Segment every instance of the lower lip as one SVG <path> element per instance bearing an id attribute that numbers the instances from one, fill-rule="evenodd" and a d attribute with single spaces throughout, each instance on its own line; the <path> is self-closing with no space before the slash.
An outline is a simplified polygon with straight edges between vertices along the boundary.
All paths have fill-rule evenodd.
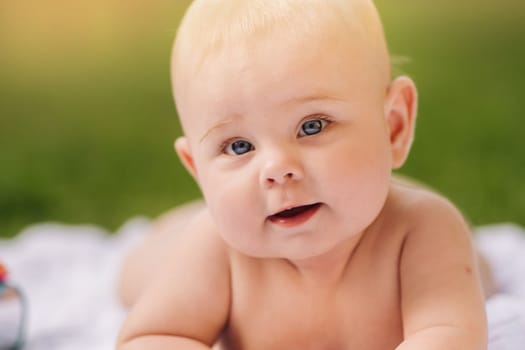
<path id="1" fill-rule="evenodd" d="M 315 215 L 321 206 L 320 204 L 299 214 L 292 217 L 287 217 L 289 218 L 282 217 L 270 218 L 269 220 L 273 223 L 279 226 L 287 228 L 295 227 L 300 225 L 308 221 L 311 217 Z"/>

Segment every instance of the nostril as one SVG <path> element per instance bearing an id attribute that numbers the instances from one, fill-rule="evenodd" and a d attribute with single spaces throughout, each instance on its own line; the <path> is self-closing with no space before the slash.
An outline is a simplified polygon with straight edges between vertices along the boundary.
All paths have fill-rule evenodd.
<path id="1" fill-rule="evenodd" d="M 267 182 L 271 184 L 278 183 L 284 183 L 284 181 L 292 180 L 296 176 L 291 172 L 284 174 L 280 177 L 269 177 L 267 178 Z"/>
<path id="2" fill-rule="evenodd" d="M 274 186 L 278 184 L 282 185 L 288 182 L 301 180 L 303 176 L 302 171 L 299 167 L 292 164 L 281 162 L 273 162 L 262 169 L 260 173 L 260 181 L 261 185 L 266 186 Z"/>

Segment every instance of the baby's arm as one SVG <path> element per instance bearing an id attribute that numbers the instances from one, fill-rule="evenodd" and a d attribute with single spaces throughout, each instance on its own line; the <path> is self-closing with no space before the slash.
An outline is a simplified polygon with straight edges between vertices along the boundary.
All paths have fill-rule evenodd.
<path id="1" fill-rule="evenodd" d="M 487 324 L 483 298 L 476 261 L 476 257 L 468 228 L 458 211 L 450 203 L 434 195 L 430 195 L 417 205 L 417 209 L 412 218 L 416 224 L 406 237 L 401 255 L 400 268 L 401 297 L 404 332 L 404 341 L 395 350 L 440 350 L 444 349 L 455 350 L 481 350 L 487 347 Z"/>
<path id="2" fill-rule="evenodd" d="M 167 258 L 161 271 L 156 272 L 152 283 L 132 308 L 120 334 L 117 349 L 122 350 L 189 349 L 210 349 L 217 340 L 227 321 L 230 302 L 229 264 L 226 249 L 213 227 L 207 213 L 203 212 L 195 218 L 173 245 L 173 253 Z"/>

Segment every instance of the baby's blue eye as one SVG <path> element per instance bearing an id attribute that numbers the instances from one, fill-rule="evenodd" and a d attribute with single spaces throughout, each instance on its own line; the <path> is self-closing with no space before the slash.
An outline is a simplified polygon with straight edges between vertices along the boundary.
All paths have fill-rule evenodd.
<path id="1" fill-rule="evenodd" d="M 252 144 L 247 141 L 243 140 L 238 140 L 228 144 L 225 149 L 225 152 L 230 155 L 241 155 L 253 150 L 254 148 Z"/>
<path id="2" fill-rule="evenodd" d="M 323 119 L 318 118 L 316 119 L 311 119 L 306 121 L 302 124 L 298 134 L 298 136 L 308 136 L 317 134 L 321 132 L 324 128 L 328 122 L 327 121 Z"/>

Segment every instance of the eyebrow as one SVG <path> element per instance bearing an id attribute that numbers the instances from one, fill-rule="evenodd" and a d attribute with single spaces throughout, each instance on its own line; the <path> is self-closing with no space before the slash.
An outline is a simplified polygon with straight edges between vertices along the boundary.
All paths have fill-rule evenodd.
<path id="1" fill-rule="evenodd" d="M 338 95 L 329 90 L 321 88 L 317 91 L 314 91 L 310 93 L 301 94 L 296 96 L 292 96 L 283 103 L 285 104 L 302 103 L 316 101 L 333 101 L 344 102 L 345 98 Z"/>
<path id="2" fill-rule="evenodd" d="M 286 104 L 299 103 L 309 102 L 314 101 L 343 101 L 344 99 L 337 96 L 333 96 L 329 94 L 323 94 L 313 94 L 304 96 L 294 97 L 293 97 L 286 101 Z"/>
<path id="3" fill-rule="evenodd" d="M 205 133 L 201 138 L 199 142 L 200 143 L 214 131 L 223 127 L 236 121 L 234 120 L 236 119 L 229 119 L 221 121 L 212 127 L 207 131 Z"/>

